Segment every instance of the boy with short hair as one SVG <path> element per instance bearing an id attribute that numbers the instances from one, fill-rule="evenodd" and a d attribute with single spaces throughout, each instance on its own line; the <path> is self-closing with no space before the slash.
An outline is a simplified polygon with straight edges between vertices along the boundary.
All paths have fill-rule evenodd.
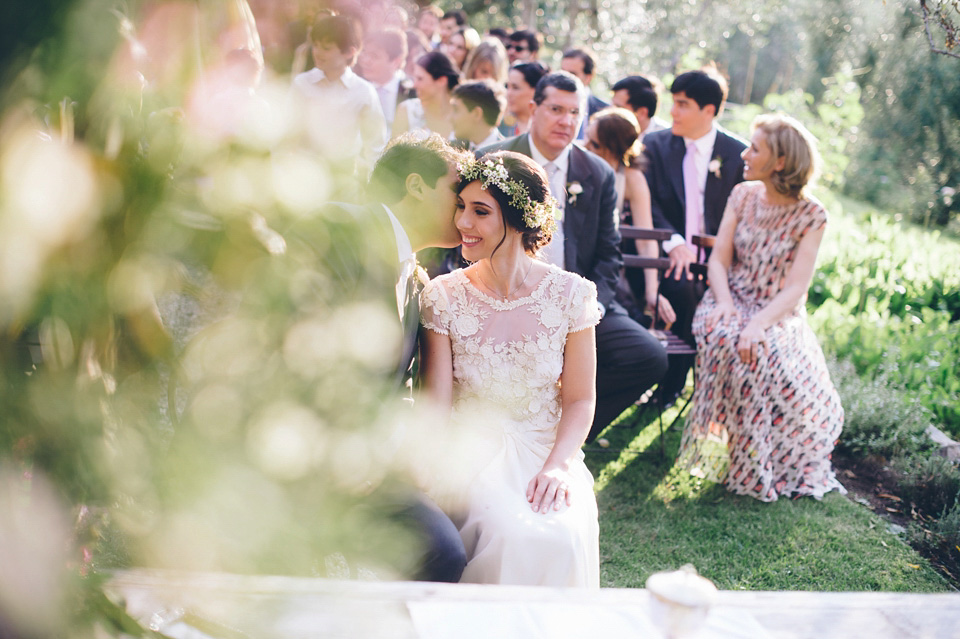
<path id="1" fill-rule="evenodd" d="M 506 106 L 506 98 L 504 88 L 491 80 L 486 79 L 459 84 L 453 91 L 451 101 L 454 133 L 457 139 L 463 142 L 471 151 L 500 141 L 504 138 L 497 129 Z"/>
<path id="2" fill-rule="evenodd" d="M 318 18 L 311 31 L 310 38 L 315 68 L 296 76 L 292 84 L 306 101 L 307 129 L 311 139 L 337 171 L 351 173 L 363 181 L 387 141 L 387 130 L 381 105 L 374 86 L 351 71 L 362 46 L 362 33 L 359 24 L 349 16 L 327 15 Z"/>

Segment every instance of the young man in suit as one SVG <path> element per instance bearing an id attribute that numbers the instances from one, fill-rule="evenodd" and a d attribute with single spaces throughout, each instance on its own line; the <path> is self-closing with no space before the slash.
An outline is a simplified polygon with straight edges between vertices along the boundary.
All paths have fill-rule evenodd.
<path id="1" fill-rule="evenodd" d="M 669 124 L 655 116 L 659 100 L 656 88 L 649 79 L 641 75 L 633 75 L 624 78 L 616 82 L 612 87 L 613 95 L 612 102 L 614 106 L 627 109 L 634 113 L 640 127 L 640 140 L 650 133 L 669 128 Z"/>
<path id="2" fill-rule="evenodd" d="M 596 330 L 597 348 L 597 409 L 588 440 L 592 441 L 602 430 L 664 376 L 667 360 L 664 348 L 613 299 L 622 264 L 616 207 L 615 175 L 607 163 L 573 142 L 582 118 L 583 86 L 579 79 L 566 71 L 544 75 L 535 88 L 530 131 L 479 151 L 477 155 L 496 150 L 509 150 L 527 155 L 546 168 L 552 194 L 562 209 L 562 220 L 543 254 L 545 260 L 590 279 L 596 285 L 602 318 Z"/>
<path id="3" fill-rule="evenodd" d="M 586 115 L 582 120 L 577 136 L 577 140 L 584 140 L 589 119 L 593 114 L 611 105 L 594 95 L 590 87 L 594 77 L 595 61 L 592 55 L 586 49 L 569 49 L 562 54 L 561 69 L 569 72 L 578 77 L 585 88 L 587 95 L 587 110 Z"/>
<path id="4" fill-rule="evenodd" d="M 727 83 L 713 68 L 681 73 L 673 82 L 672 129 L 653 132 L 644 138 L 646 162 L 645 174 L 650 191 L 654 227 L 672 231 L 671 239 L 663 243 L 663 249 L 671 261 L 660 290 L 670 301 L 677 315 L 673 330 L 677 336 L 695 346 L 691 331 L 693 315 L 703 292 L 703 285 L 693 280 L 688 266 L 697 259 L 691 236 L 699 234 L 716 235 L 727 199 L 734 186 L 743 180 L 743 163 L 741 155 L 746 143 L 721 128 L 716 122 L 726 99 Z M 682 391 L 693 357 L 679 357 L 672 361 L 664 383 L 664 396 L 669 399 Z"/>

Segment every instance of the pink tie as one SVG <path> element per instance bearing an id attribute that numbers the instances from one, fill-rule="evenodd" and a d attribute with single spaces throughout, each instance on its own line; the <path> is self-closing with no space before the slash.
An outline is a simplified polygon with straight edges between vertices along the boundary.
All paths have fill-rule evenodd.
<path id="1" fill-rule="evenodd" d="M 697 152 L 697 145 L 691 142 L 687 146 L 682 165 L 685 197 L 685 239 L 689 247 L 695 254 L 696 250 L 693 245 L 692 239 L 694 235 L 700 234 L 703 214 L 703 197 L 701 189 L 701 181 L 698 175 L 696 160 Z"/>

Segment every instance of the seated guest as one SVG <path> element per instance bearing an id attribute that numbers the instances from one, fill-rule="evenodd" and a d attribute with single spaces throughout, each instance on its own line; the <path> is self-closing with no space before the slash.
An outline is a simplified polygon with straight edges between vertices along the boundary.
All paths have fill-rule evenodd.
<path id="1" fill-rule="evenodd" d="M 425 286 L 421 299 L 425 340 L 425 380 L 430 396 L 448 416 L 453 430 L 470 438 L 464 457 L 451 463 L 456 474 L 439 485 L 451 495 L 442 501 L 455 519 L 468 556 L 461 582 L 599 588 L 599 526 L 593 479 L 580 449 L 593 418 L 596 369 L 594 327 L 600 319 L 595 287 L 589 280 L 537 259 L 537 249 L 548 241 L 555 221 L 546 172 L 536 162 L 521 154 L 505 152 L 482 156 L 479 161 L 461 166 L 455 223 L 463 239 L 463 255 L 472 265 L 432 280 Z"/>
<path id="2" fill-rule="evenodd" d="M 504 88 L 490 80 L 483 80 L 460 84 L 454 89 L 451 102 L 453 114 L 452 118 L 454 133 L 457 139 L 465 142 L 470 151 L 501 141 L 503 137 L 496 128 L 500 121 L 505 105 Z"/>
<path id="3" fill-rule="evenodd" d="M 451 36 L 463 28 L 469 26 L 466 13 L 461 10 L 452 10 L 443 14 L 440 20 L 439 31 L 439 44 L 441 45 L 449 43 Z"/>
<path id="4" fill-rule="evenodd" d="M 357 65 L 358 72 L 367 80 L 373 84 L 378 94 L 388 129 L 392 129 L 397 105 L 406 100 L 417 97 L 412 83 L 401 70 L 405 63 L 407 50 L 407 42 L 405 34 L 397 29 L 390 28 L 372 32 L 367 35 Z"/>
<path id="5" fill-rule="evenodd" d="M 644 136 L 655 131 L 667 129 L 670 125 L 655 116 L 658 103 L 658 94 L 657 87 L 646 77 L 639 75 L 634 75 L 623 78 L 614 84 L 612 103 L 616 106 L 632 111 L 637 120 L 640 127 L 640 136 L 641 142 Z"/>
<path id="6" fill-rule="evenodd" d="M 533 99 L 535 88 L 540 79 L 549 72 L 548 68 L 539 62 L 519 63 L 510 68 L 508 72 L 507 93 L 507 115 L 500 130 L 505 137 L 510 137 L 528 132 L 532 112 L 534 104 Z"/>
<path id="7" fill-rule="evenodd" d="M 678 317 L 671 330 L 693 347 L 694 342 L 690 329 L 694 311 L 703 293 L 703 284 L 692 279 L 689 267 L 698 254 L 691 238 L 699 234 L 716 235 L 730 190 L 742 180 L 743 162 L 740 155 L 745 146 L 743 141 L 723 130 L 715 121 L 721 112 L 727 93 L 727 82 L 713 67 L 679 74 L 671 86 L 673 100 L 671 129 L 651 133 L 644 138 L 645 175 L 651 194 L 651 211 L 655 227 L 672 231 L 672 238 L 662 244 L 671 263 L 660 288 L 661 293 L 668 298 Z M 671 357 L 670 369 L 662 385 L 663 395 L 668 403 L 683 390 L 693 358 L 689 356 Z"/>
<path id="8" fill-rule="evenodd" d="M 440 24 L 443 13 L 442 9 L 434 5 L 427 5 L 420 10 L 417 20 L 416 27 L 423 35 L 429 44 L 429 50 L 439 45 L 439 36 Z"/>
<path id="9" fill-rule="evenodd" d="M 448 56 L 440 51 L 433 51 L 423 55 L 417 62 L 412 81 L 419 97 L 403 102 L 398 106 L 393 128 L 393 138 L 406 132 L 419 130 L 436 132 L 446 139 L 450 139 L 453 129 L 451 118 L 452 114 L 450 99 L 452 90 L 459 82 L 459 73 Z"/>
<path id="10" fill-rule="evenodd" d="M 327 16 L 317 19 L 311 31 L 312 54 L 316 67 L 294 77 L 293 84 L 297 93 L 304 98 L 307 127 L 311 140 L 330 163 L 335 174 L 345 177 L 354 175 L 361 180 L 365 179 L 387 140 L 385 120 L 379 98 L 374 87 L 351 70 L 361 49 L 362 39 L 359 22 L 347 16 Z"/>
<path id="11" fill-rule="evenodd" d="M 440 50 L 447 54 L 454 63 L 458 70 L 462 70 L 468 56 L 480 43 L 480 37 L 477 31 L 469 27 L 462 27 L 458 31 L 451 35 L 447 42 L 441 44 Z"/>
<path id="12" fill-rule="evenodd" d="M 806 322 L 805 303 L 828 216 L 822 205 L 805 192 L 819 162 L 815 139 L 799 122 L 785 115 L 761 116 L 754 121 L 750 146 L 743 152 L 745 182 L 732 191 L 708 265 L 711 284 L 695 314 L 693 329 L 697 342 L 698 381 L 679 456 L 693 474 L 724 483 L 729 491 L 770 502 L 782 497 L 812 496 L 818 499 L 831 490 L 846 492 L 835 476 L 830 459 L 845 416 L 815 335 Z"/>
<path id="13" fill-rule="evenodd" d="M 508 60 L 506 51 L 499 39 L 487 37 L 469 55 L 464 65 L 462 74 L 464 80 L 475 80 L 490 79 L 500 85 L 506 85 L 508 69 Z"/>
<path id="14" fill-rule="evenodd" d="M 522 62 L 531 62 L 538 59 L 539 51 L 541 44 L 541 36 L 537 33 L 533 31 L 524 29 L 515 31 L 509 35 L 509 42 L 506 46 L 510 64 L 512 65 Z"/>
<path id="15" fill-rule="evenodd" d="M 562 54 L 561 69 L 570 72 L 581 80 L 587 92 L 587 112 L 580 129 L 577 139 L 585 140 L 586 128 L 590 118 L 598 111 L 610 106 L 610 104 L 595 96 L 590 87 L 594 77 L 595 63 L 593 56 L 586 49 L 569 49 Z"/>
<path id="16" fill-rule="evenodd" d="M 666 370 L 667 358 L 663 347 L 614 300 L 622 264 L 616 207 L 615 174 L 607 163 L 573 142 L 582 117 L 580 108 L 585 96 L 579 79 L 563 70 L 543 76 L 537 85 L 529 133 L 517 136 L 477 152 L 502 150 L 518 152 L 533 158 L 548 174 L 551 193 L 558 201 L 562 220 L 543 254 L 546 261 L 591 280 L 596 285 L 601 318 L 596 330 L 597 360 L 597 408 L 587 441 L 592 441 L 605 427 L 662 378 Z"/>
<path id="17" fill-rule="evenodd" d="M 621 223 L 649 229 L 653 228 L 650 204 L 650 192 L 643 174 L 637 164 L 641 146 L 639 142 L 639 127 L 631 112 L 625 109 L 612 107 L 600 111 L 591 118 L 587 128 L 586 147 L 610 165 L 616 174 L 617 204 Z M 672 306 L 666 298 L 657 295 L 657 270 L 645 269 L 637 275 L 639 286 L 634 286 L 632 291 L 637 299 L 645 300 L 647 308 L 667 324 L 671 324 L 676 320 Z M 659 256 L 658 242 L 635 240 L 629 248 L 632 254 L 655 258 Z M 621 300 L 618 292 L 618 299 L 627 309 L 636 302 L 632 299 Z M 633 269 L 626 274 L 634 274 Z M 634 284 L 628 276 L 627 281 Z"/>
<path id="18" fill-rule="evenodd" d="M 490 37 L 498 39 L 505 47 L 509 40 L 509 30 L 502 28 L 497 27 L 488 29 L 485 37 Z"/>
<path id="19" fill-rule="evenodd" d="M 403 71 L 407 78 L 412 78 L 416 67 L 416 62 L 421 56 L 434 49 L 423 34 L 417 29 L 410 29 L 405 32 L 407 43 L 407 54 L 404 66 Z"/>

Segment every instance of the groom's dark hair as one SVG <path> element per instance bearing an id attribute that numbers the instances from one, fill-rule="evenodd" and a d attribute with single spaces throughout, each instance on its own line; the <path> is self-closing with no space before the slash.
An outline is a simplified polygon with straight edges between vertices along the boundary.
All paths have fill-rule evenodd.
<path id="1" fill-rule="evenodd" d="M 370 176 L 368 197 L 372 200 L 389 205 L 400 202 L 407 193 L 406 180 L 409 175 L 418 174 L 430 188 L 435 188 L 437 181 L 459 162 L 473 157 L 451 147 L 437 133 L 424 137 L 422 133 L 411 132 L 403 135 L 391 142 L 376 163 Z"/>

